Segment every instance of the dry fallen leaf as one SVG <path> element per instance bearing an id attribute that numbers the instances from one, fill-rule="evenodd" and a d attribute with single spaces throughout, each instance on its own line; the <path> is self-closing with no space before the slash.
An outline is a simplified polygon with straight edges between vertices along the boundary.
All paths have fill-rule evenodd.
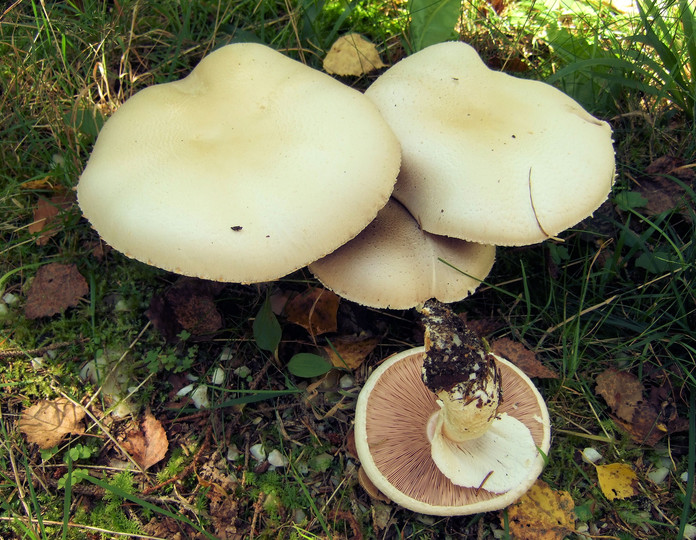
<path id="1" fill-rule="evenodd" d="M 145 470 L 157 463 L 165 457 L 169 445 L 166 433 L 160 422 L 148 411 L 145 416 L 141 424 L 141 429 L 129 431 L 121 445 L 141 467 Z"/>
<path id="2" fill-rule="evenodd" d="M 313 287 L 302 293 L 295 296 L 289 300 L 285 306 L 285 311 L 288 321 L 303 327 L 313 336 L 337 331 L 337 314 L 340 298 L 334 293 L 325 289 Z"/>
<path id="3" fill-rule="evenodd" d="M 670 156 L 663 156 L 653 161 L 645 170 L 647 176 L 639 179 L 637 191 L 646 199 L 645 212 L 648 216 L 652 216 L 675 209 L 679 210 L 685 217 L 689 217 L 687 198 L 684 188 L 670 177 L 674 177 L 689 185 L 696 179 L 696 172 L 678 159 Z"/>
<path id="4" fill-rule="evenodd" d="M 77 305 L 80 299 L 90 291 L 87 282 L 74 264 L 51 263 L 41 267 L 37 272 L 29 291 L 25 309 L 26 318 L 33 319 L 50 316 L 64 311 L 69 307 Z"/>
<path id="5" fill-rule="evenodd" d="M 575 530 L 574 503 L 568 492 L 552 490 L 543 480 L 537 480 L 533 486 L 515 503 L 508 508 L 509 527 L 513 538 L 520 540 L 561 540 Z"/>
<path id="6" fill-rule="evenodd" d="M 614 415 L 615 422 L 630 434 L 631 437 L 636 443 L 653 446 L 666 434 L 681 430 L 684 423 L 681 419 L 675 417 L 669 422 L 669 426 L 664 423 L 671 419 L 663 418 L 656 405 L 645 400 L 643 393 L 643 386 L 636 376 L 630 373 L 610 368 L 596 377 L 596 393 L 604 398 Z"/>
<path id="7" fill-rule="evenodd" d="M 185 330 L 195 336 L 208 335 L 214 333 L 222 327 L 223 323 L 222 317 L 216 306 L 215 299 L 224 287 L 223 283 L 188 277 L 181 277 L 167 291 L 160 295 L 153 296 L 146 314 L 154 326 L 165 338 L 169 342 L 175 342 L 180 331 Z"/>
<path id="8" fill-rule="evenodd" d="M 358 481 L 361 486 L 368 494 L 372 498 L 384 502 L 389 503 L 393 502 L 390 499 L 380 492 L 378 488 L 374 485 L 361 465 L 358 471 Z"/>
<path id="9" fill-rule="evenodd" d="M 375 70 L 384 67 L 379 54 L 374 44 L 367 40 L 359 34 L 351 33 L 338 38 L 329 51 L 323 62 L 323 68 L 327 73 L 342 76 L 359 76 Z"/>
<path id="10" fill-rule="evenodd" d="M 20 415 L 19 426 L 20 431 L 26 435 L 28 442 L 35 443 L 42 449 L 47 449 L 59 444 L 65 435 L 72 434 L 80 435 L 85 431 L 82 421 L 86 413 L 83 408 L 75 405 L 66 398 L 59 398 L 51 401 L 43 400 L 24 410 Z"/>
<path id="11" fill-rule="evenodd" d="M 72 196 L 68 195 L 57 195 L 49 199 L 43 197 L 39 198 L 33 213 L 33 221 L 28 227 L 28 231 L 33 234 L 40 233 L 36 241 L 37 245 L 43 245 L 47 244 L 49 239 L 59 231 L 57 218 L 59 214 L 70 207 L 74 201 Z"/>
<path id="12" fill-rule="evenodd" d="M 614 414 L 623 420 L 631 422 L 638 404 L 643 398 L 643 386 L 640 382 L 637 377 L 630 373 L 611 368 L 597 376 L 596 381 L 596 393 L 602 396 L 612 410 Z"/>
<path id="13" fill-rule="evenodd" d="M 599 484 L 601 490 L 608 500 L 624 499 L 638 494 L 637 485 L 638 479 L 636 474 L 630 465 L 621 463 L 614 463 L 612 464 L 596 466 Z"/>
<path id="14" fill-rule="evenodd" d="M 376 338 L 368 338 L 357 336 L 341 336 L 331 340 L 331 346 L 324 346 L 324 349 L 333 365 L 340 368 L 347 368 L 354 370 L 360 367 L 370 353 L 371 353 L 380 341 Z"/>
<path id="15" fill-rule="evenodd" d="M 491 348 L 492 352 L 507 359 L 517 366 L 529 377 L 534 377 L 556 379 L 559 377 L 555 371 L 542 364 L 537 358 L 535 354 L 520 343 L 511 340 L 507 338 L 502 338 L 491 342 Z"/>

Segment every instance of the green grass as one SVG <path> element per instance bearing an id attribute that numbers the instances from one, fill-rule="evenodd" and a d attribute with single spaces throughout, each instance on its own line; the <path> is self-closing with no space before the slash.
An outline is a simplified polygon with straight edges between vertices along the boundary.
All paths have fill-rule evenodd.
<path id="1" fill-rule="evenodd" d="M 74 205 L 59 216 L 56 234 L 40 245 L 29 227 L 38 198 L 72 194 L 103 121 L 140 88 L 184 77 L 207 52 L 227 43 L 252 40 L 265 43 L 316 68 L 336 37 L 348 31 L 360 31 L 377 44 L 389 64 L 424 42 L 424 35 L 457 36 L 474 44 L 491 66 L 555 84 L 613 125 L 617 159 L 617 182 L 609 203 L 591 219 L 556 240 L 532 247 L 499 249 L 495 270 L 475 295 L 456 306 L 473 318 L 493 318 L 498 328 L 487 338 L 509 337 L 530 347 L 561 378 L 537 381 L 551 409 L 555 437 L 543 479 L 553 488 L 571 493 L 579 522 L 613 538 L 677 537 L 696 520 L 692 486 L 679 480 L 682 473 L 694 470 L 696 321 L 694 156 L 696 152 L 694 113 L 696 54 L 693 8 L 685 0 L 661 3 L 644 2 L 636 15 L 620 15 L 604 2 L 570 2 L 555 8 L 547 1 L 519 0 L 497 14 L 486 2 L 474 0 L 441 16 L 409 19 L 409 9 L 425 15 L 431 2 L 283 0 L 110 2 L 102 1 L 34 2 L 30 0 L 0 8 L 0 288 L 0 533 L 23 538 L 84 538 L 88 527 L 107 538 L 121 531 L 170 538 L 174 533 L 215 535 L 223 519 L 241 534 L 264 538 L 340 538 L 354 535 L 355 526 L 367 537 L 490 538 L 504 527 L 506 513 L 445 519 L 426 517 L 372 500 L 356 483 L 356 463 L 345 448 L 358 387 L 379 359 L 418 342 L 418 327 L 413 312 L 375 312 L 348 305 L 342 316 L 356 319 L 361 329 L 382 337 L 374 356 L 353 374 L 358 386 L 341 391 L 334 380 L 314 390 L 285 367 L 292 354 L 314 350 L 308 334 L 280 318 L 281 333 L 265 345 L 254 323 L 268 293 L 303 290 L 316 283 L 303 271 L 269 286 L 226 286 L 216 301 L 224 316 L 224 328 L 212 336 L 167 342 L 145 317 L 153 296 L 165 291 L 177 277 L 112 252 L 95 253 L 97 238 Z M 109 405 L 97 388 L 79 379 L 80 366 L 104 353 L 118 357 L 125 352 L 132 385 L 145 381 L 132 398 L 164 421 L 171 447 L 166 460 L 145 473 L 119 470 L 123 457 L 115 445 L 130 425 L 102 413 Z M 654 448 L 634 443 L 618 426 L 595 387 L 596 376 L 612 365 L 640 376 L 648 392 L 662 391 L 662 411 L 689 420 L 690 431 L 670 434 Z M 44 454 L 25 442 L 16 425 L 23 407 L 63 394 L 83 403 L 93 398 L 85 433 Z M 22 304 L 38 268 L 50 262 L 75 263 L 90 285 L 90 296 L 61 315 L 35 320 L 25 318 Z M 643 491 L 638 497 L 609 502 L 598 487 L 594 470 L 578 458 L 583 447 L 596 446 L 607 462 L 624 461 L 635 465 Z M 665 185 L 682 190 L 686 209 L 648 210 L 641 190 L 648 166 L 665 155 L 686 167 L 661 173 Z M 171 394 L 183 372 L 209 382 L 217 367 L 227 374 L 224 386 L 210 384 L 211 412 L 177 408 Z M 246 449 L 257 442 L 282 451 L 291 462 L 287 468 L 266 472 L 245 456 Z M 645 475 L 667 455 L 673 464 L 667 485 L 653 486 Z M 344 82 L 365 89 L 370 76 Z M 238 459 L 225 459 L 233 443 L 241 451 Z M 233 374 L 240 366 L 252 370 L 246 377 Z M 92 449 L 73 460 L 78 445 Z M 329 465 L 315 456 L 331 455 Z M 80 481 L 80 469 L 91 473 Z"/>

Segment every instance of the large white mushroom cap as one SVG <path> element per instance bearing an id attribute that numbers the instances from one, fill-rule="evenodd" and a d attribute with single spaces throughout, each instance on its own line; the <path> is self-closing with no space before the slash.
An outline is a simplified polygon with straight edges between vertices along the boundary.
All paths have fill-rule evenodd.
<path id="1" fill-rule="evenodd" d="M 611 130 L 608 124 L 593 117 L 571 98 L 553 87 L 538 81 L 525 80 L 488 69 L 471 46 L 460 42 L 449 42 L 430 46 L 400 61 L 385 72 L 368 88 L 366 95 L 375 102 L 397 136 L 402 146 L 402 169 L 393 195 L 409 209 L 425 231 L 483 243 L 501 245 L 527 245 L 554 236 L 588 216 L 606 199 L 614 179 L 614 155 Z"/>
<path id="2" fill-rule="evenodd" d="M 184 79 L 143 89 L 124 104 L 103 127 L 78 187 L 78 200 L 83 212 L 105 241 L 132 258 L 178 273 L 217 280 L 246 283 L 272 280 L 283 276 L 327 254 L 358 234 L 386 203 L 393 188 L 400 164 L 400 145 L 372 102 L 359 92 L 265 46 L 256 44 L 233 44 L 211 53 Z"/>

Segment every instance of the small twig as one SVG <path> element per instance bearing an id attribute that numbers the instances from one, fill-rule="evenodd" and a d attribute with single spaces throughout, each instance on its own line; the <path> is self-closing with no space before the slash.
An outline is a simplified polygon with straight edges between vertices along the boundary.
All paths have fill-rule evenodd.
<path id="1" fill-rule="evenodd" d="M 249 539 L 253 540 L 255 533 L 256 525 L 260 514 L 263 508 L 263 502 L 265 498 L 265 492 L 260 492 L 256 501 L 253 506 L 254 512 L 250 528 Z"/>
<path id="2" fill-rule="evenodd" d="M 102 380 L 97 382 L 102 383 L 89 400 L 85 406 L 85 409 L 89 407 L 103 389 L 103 385 L 102 381 L 106 381 L 109 377 L 113 376 L 118 368 L 125 358 L 133 349 L 142 336 L 151 324 L 149 320 L 121 356 L 108 373 Z M 98 373 L 98 367 L 95 361 L 95 365 Z M 152 372 L 149 376 L 153 376 Z"/>
<path id="3" fill-rule="evenodd" d="M 26 494 L 25 494 L 21 479 L 19 478 L 19 474 L 15 458 L 12 449 L 8 447 L 7 452 L 9 456 L 12 469 L 18 494 L 23 507 L 27 515 L 27 518 L 31 520 L 31 511 L 26 501 Z M 0 423 L 2 420 L 2 411 L 0 407 Z"/>
<path id="4" fill-rule="evenodd" d="M 167 540 L 163 538 L 127 532 L 114 531 L 92 526 L 68 522 L 66 526 L 78 529 L 93 531 L 110 535 L 124 536 L 148 540 Z M 0 521 L 11 521 L 18 520 L 23 521 L 26 525 L 26 520 L 17 516 L 0 516 Z M 58 526 L 64 526 L 63 522 L 42 519 L 42 523 L 45 525 Z M 33 524 L 38 524 L 38 520 L 34 518 L 30 518 L 28 521 Z"/>
<path id="5" fill-rule="evenodd" d="M 248 469 L 249 464 L 250 448 L 250 436 L 248 432 L 245 432 L 244 437 L 245 441 L 244 458 L 244 465 L 241 484 L 243 489 L 246 485 L 246 473 Z"/>
<path id="6" fill-rule="evenodd" d="M 76 401 L 60 389 L 53 387 L 54 390 L 69 401 L 74 405 L 84 410 L 86 414 L 118 449 L 122 452 L 138 471 L 145 475 L 145 471 L 125 449 L 87 407 Z"/>
<path id="7" fill-rule="evenodd" d="M 70 346 L 88 341 L 88 338 L 84 338 L 73 341 L 53 343 L 42 347 L 31 349 L 22 349 L 18 347 L 13 347 L 8 349 L 0 350 L 0 359 L 16 358 L 24 356 L 31 357 L 36 357 L 41 356 L 50 351 Z"/>
<path id="8" fill-rule="evenodd" d="M 212 410 L 206 409 L 186 416 L 176 417 L 171 419 L 167 419 L 161 420 L 162 425 L 172 423 L 190 421 L 188 420 L 193 420 L 206 417 L 211 415 Z"/>
<path id="9" fill-rule="evenodd" d="M 259 371 L 249 385 L 249 390 L 255 390 L 259 385 L 261 380 L 268 370 L 271 365 L 270 359 Z"/>

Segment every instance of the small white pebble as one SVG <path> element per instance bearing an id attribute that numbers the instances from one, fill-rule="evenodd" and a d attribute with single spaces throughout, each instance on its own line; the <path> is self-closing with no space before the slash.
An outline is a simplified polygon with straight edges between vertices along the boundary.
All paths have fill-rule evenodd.
<path id="1" fill-rule="evenodd" d="M 33 357 L 31 361 L 32 367 L 36 370 L 37 370 L 43 367 L 43 358 L 41 357 Z"/>
<path id="2" fill-rule="evenodd" d="M 236 461 L 240 456 L 241 455 L 239 450 L 236 444 L 232 444 L 228 449 L 226 458 L 230 461 Z"/>
<path id="3" fill-rule="evenodd" d="M 190 381 L 196 381 L 200 378 L 192 374 L 188 373 L 186 375 L 186 379 Z"/>
<path id="4" fill-rule="evenodd" d="M 288 465 L 289 461 L 279 450 L 275 449 L 268 454 L 268 460 L 271 465 L 275 467 L 284 467 Z"/>
<path id="5" fill-rule="evenodd" d="M 3 301 L 9 306 L 15 305 L 20 301 L 19 296 L 12 293 L 6 293 L 2 298 Z"/>
<path id="6" fill-rule="evenodd" d="M 222 362 L 226 362 L 232 359 L 233 355 L 232 349 L 229 347 L 224 347 L 220 355 L 219 360 Z"/>
<path id="7" fill-rule="evenodd" d="M 202 409 L 209 408 L 210 402 L 208 396 L 208 389 L 206 385 L 198 385 L 195 389 L 190 396 L 194 404 L 197 409 Z"/>
<path id="8" fill-rule="evenodd" d="M 341 377 L 339 381 L 339 385 L 341 389 L 347 389 L 351 388 L 355 386 L 355 378 L 350 375 L 346 374 Z"/>
<path id="9" fill-rule="evenodd" d="M 688 472 L 686 471 L 680 475 L 681 480 L 684 482 L 688 482 L 689 477 L 688 476 Z"/>
<path id="10" fill-rule="evenodd" d="M 669 474 L 669 469 L 666 467 L 658 467 L 647 473 L 647 477 L 655 484 L 659 484 L 663 483 Z"/>
<path id="11" fill-rule="evenodd" d="M 114 311 L 117 312 L 126 312 L 130 311 L 130 307 L 126 301 L 122 298 L 120 298 L 116 303 L 114 307 Z"/>
<path id="12" fill-rule="evenodd" d="M 193 390 L 194 386 L 193 384 L 190 384 L 180 389 L 176 394 L 179 397 L 184 396 L 188 394 Z"/>
<path id="13" fill-rule="evenodd" d="M 217 367 L 213 372 L 211 378 L 211 382 L 216 385 L 222 385 L 225 381 L 225 373 L 223 369 L 219 367 Z"/>
<path id="14" fill-rule="evenodd" d="M 258 461 L 264 461 L 266 458 L 266 452 L 261 442 L 250 447 L 250 453 L 253 458 Z"/>
<path id="15" fill-rule="evenodd" d="M 298 524 L 303 522 L 306 520 L 307 516 L 305 512 L 300 508 L 299 508 L 294 511 L 293 517 L 293 521 Z"/>
<path id="16" fill-rule="evenodd" d="M 603 458 L 602 456 L 595 448 L 589 447 L 583 449 L 582 454 L 582 459 L 587 463 L 594 464 Z"/>
<path id="17" fill-rule="evenodd" d="M 696 526 L 695 526 L 691 524 L 686 524 L 684 531 L 684 539 L 691 540 L 696 540 Z"/>
<path id="18" fill-rule="evenodd" d="M 251 369 L 246 366 L 241 366 L 236 369 L 235 369 L 233 373 L 239 377 L 241 378 L 245 378 L 249 376 L 251 373 Z"/>

